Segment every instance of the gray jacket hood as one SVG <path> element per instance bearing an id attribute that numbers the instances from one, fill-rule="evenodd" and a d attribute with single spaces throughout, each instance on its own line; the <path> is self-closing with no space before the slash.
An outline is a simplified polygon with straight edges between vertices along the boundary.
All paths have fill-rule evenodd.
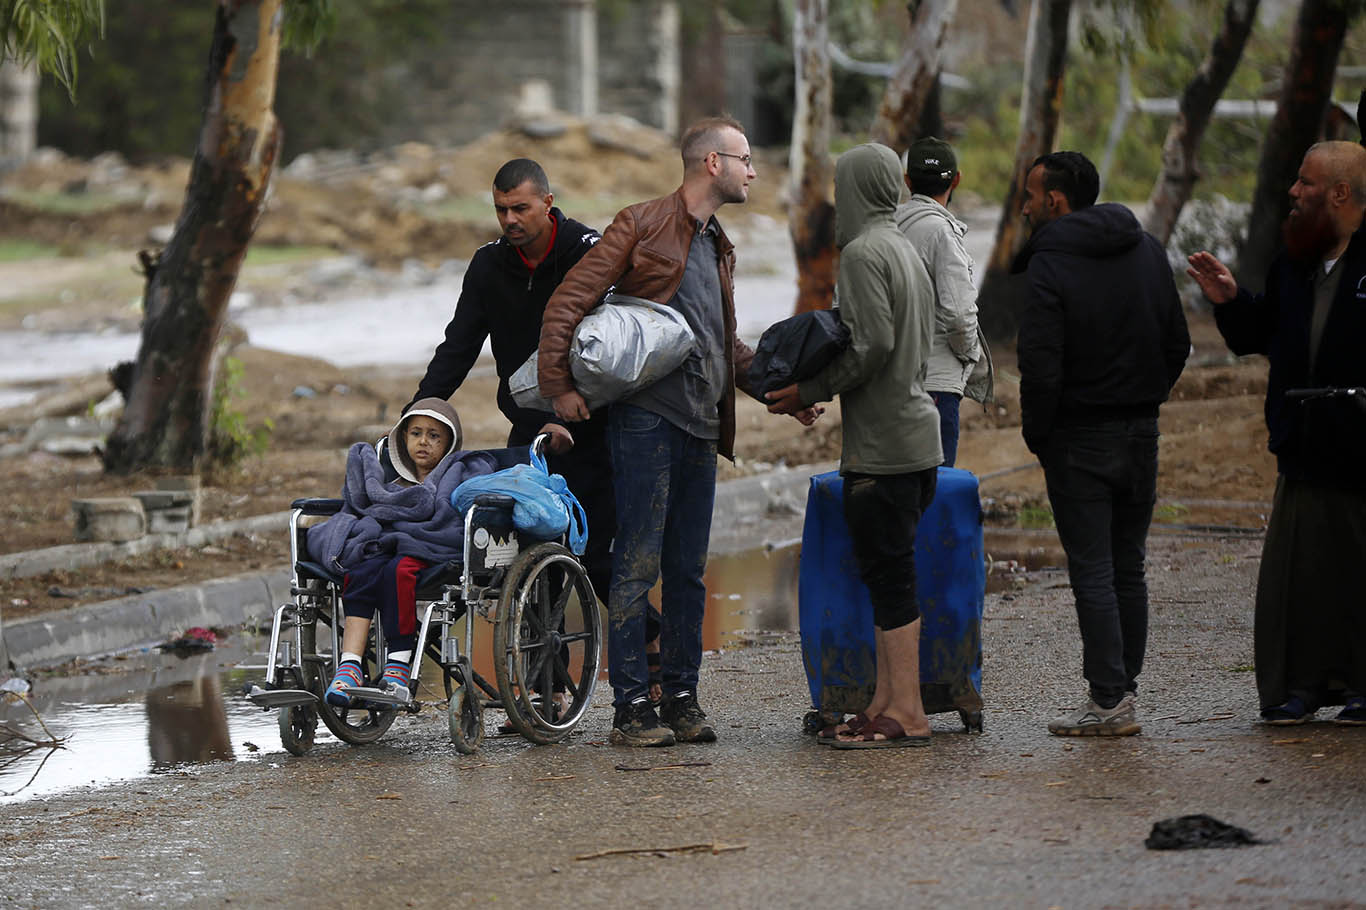
<path id="1" fill-rule="evenodd" d="M 842 249 L 879 217 L 890 220 L 897 206 L 902 185 L 900 161 L 896 153 L 886 146 L 874 143 L 866 143 L 849 150 L 839 157 L 836 167 L 836 221 L 835 236 L 836 246 Z"/>
<path id="2" fill-rule="evenodd" d="M 955 216 L 945 207 L 932 198 L 921 194 L 913 194 L 908 201 L 896 208 L 894 217 L 898 228 L 907 233 L 925 219 L 929 218 L 941 220 L 949 224 L 957 236 L 961 238 L 967 234 L 967 225 Z"/>
<path id="3" fill-rule="evenodd" d="M 443 461 L 453 453 L 461 450 L 462 432 L 459 416 L 453 407 L 444 399 L 430 397 L 417 400 L 399 419 L 386 437 L 386 444 L 389 448 L 391 461 L 399 476 L 410 483 L 418 483 L 416 471 L 403 440 L 404 424 L 410 416 L 424 415 L 442 422 L 452 430 L 453 442 Z"/>

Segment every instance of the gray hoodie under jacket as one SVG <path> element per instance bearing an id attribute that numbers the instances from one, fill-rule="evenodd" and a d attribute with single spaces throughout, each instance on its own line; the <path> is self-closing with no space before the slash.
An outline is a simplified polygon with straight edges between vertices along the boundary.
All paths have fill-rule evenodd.
<path id="1" fill-rule="evenodd" d="M 897 226 L 910 241 L 924 262 L 935 288 L 936 297 L 935 336 L 927 368 L 926 389 L 932 392 L 950 392 L 984 403 L 992 400 L 994 380 L 990 352 L 978 321 L 972 261 L 964 245 L 967 226 L 936 200 L 923 194 L 913 194 L 910 200 L 897 208 L 894 216 Z"/>

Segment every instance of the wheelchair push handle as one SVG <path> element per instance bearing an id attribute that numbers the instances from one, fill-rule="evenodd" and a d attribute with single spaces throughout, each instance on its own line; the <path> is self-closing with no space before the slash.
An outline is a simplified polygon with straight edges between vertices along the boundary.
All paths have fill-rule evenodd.
<path id="1" fill-rule="evenodd" d="M 535 455 L 544 460 L 546 454 L 546 450 L 549 445 L 550 437 L 550 433 L 539 433 L 533 440 L 531 444 L 531 452 Z"/>
<path id="2" fill-rule="evenodd" d="M 1293 403 L 1297 403 L 1314 400 L 1338 397 L 1353 398 L 1366 402 L 1366 388 L 1360 387 L 1321 387 L 1319 388 L 1296 388 L 1287 390 L 1284 394 L 1285 401 Z"/>

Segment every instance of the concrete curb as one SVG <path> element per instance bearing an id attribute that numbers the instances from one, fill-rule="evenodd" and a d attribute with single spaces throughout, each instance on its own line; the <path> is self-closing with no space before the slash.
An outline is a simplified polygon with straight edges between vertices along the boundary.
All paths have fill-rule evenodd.
<path id="1" fill-rule="evenodd" d="M 0 555 L 0 579 L 28 577 L 59 569 L 81 568 L 140 555 L 157 550 L 204 546 L 238 534 L 277 532 L 287 527 L 289 511 L 215 523 L 194 528 L 182 533 L 149 534 L 125 543 L 77 543 L 37 550 Z"/>
<path id="2" fill-rule="evenodd" d="M 272 605 L 289 595 L 289 573 L 285 568 L 270 571 L 248 573 L 154 591 L 8 623 L 3 630 L 11 661 L 19 668 L 49 666 L 82 657 L 90 657 L 157 643 L 192 626 L 237 626 L 270 614 Z"/>
<path id="3" fill-rule="evenodd" d="M 0 655 L 19 668 L 43 667 L 158 643 L 191 626 L 232 626 L 268 620 L 275 607 L 289 598 L 289 569 L 285 568 L 249 573 L 164 589 L 50 613 L 0 625 Z M 717 486 L 710 553 L 734 553 L 799 535 L 810 476 L 833 469 L 833 464 L 781 469 L 725 482 Z M 156 538 L 175 540 L 162 546 L 199 546 L 235 533 L 267 531 L 283 533 L 289 523 L 287 511 L 198 528 L 181 535 L 149 535 L 133 545 Z M 82 548 L 119 548 L 127 556 L 129 544 L 87 544 L 9 555 L 0 565 L 0 574 L 13 567 L 28 568 L 46 561 L 55 550 L 64 551 Z M 68 560 L 50 568 L 72 566 Z M 146 552 L 157 547 L 153 545 L 135 552 Z M 1 673 L 10 663 L 0 663 Z"/>

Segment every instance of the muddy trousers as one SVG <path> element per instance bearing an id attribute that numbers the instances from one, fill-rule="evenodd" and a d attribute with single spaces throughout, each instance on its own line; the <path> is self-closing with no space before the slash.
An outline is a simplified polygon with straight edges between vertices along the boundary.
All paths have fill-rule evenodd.
<path id="1" fill-rule="evenodd" d="M 1103 707 L 1113 707 L 1127 691 L 1137 691 L 1136 680 L 1142 668 L 1147 639 L 1148 603 L 1145 575 L 1146 541 L 1156 496 L 1158 432 L 1156 418 L 1139 418 L 1055 429 L 1041 454 L 1047 489 L 1059 538 L 1067 555 L 1069 578 L 1073 590 L 1083 647 L 1083 672 L 1093 699 Z"/>
<path id="2" fill-rule="evenodd" d="M 662 576 L 661 658 L 663 696 L 696 690 L 702 654 L 702 628 L 706 598 L 704 575 L 715 494 L 717 442 L 692 436 L 652 412 L 626 404 L 611 407 L 608 432 L 617 515 L 617 534 L 613 549 L 613 572 L 609 599 L 608 668 L 616 707 L 648 696 L 649 675 L 646 654 L 647 595 Z"/>

